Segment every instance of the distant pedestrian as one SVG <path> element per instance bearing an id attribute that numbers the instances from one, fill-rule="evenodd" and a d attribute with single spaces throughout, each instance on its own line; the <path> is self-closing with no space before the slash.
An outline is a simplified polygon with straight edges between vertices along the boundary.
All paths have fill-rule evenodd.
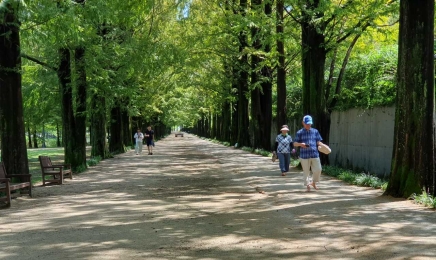
<path id="1" fill-rule="evenodd" d="M 148 126 L 146 131 L 145 132 L 146 142 L 149 154 L 149 155 L 153 155 L 153 151 L 154 141 L 154 132 L 151 127 L 152 126 Z"/>
<path id="2" fill-rule="evenodd" d="M 304 116 L 302 123 L 303 128 L 299 130 L 296 134 L 294 141 L 294 146 L 300 147 L 300 155 L 299 155 L 301 164 L 304 174 L 304 184 L 309 192 L 310 190 L 310 186 L 318 190 L 316 183 L 319 182 L 322 169 L 318 150 L 318 146 L 324 145 L 321 141 L 323 140 L 320 134 L 317 129 L 311 127 L 313 123 L 312 117 L 309 115 Z M 310 171 L 312 171 L 312 181 L 310 181 Z"/>
<path id="3" fill-rule="evenodd" d="M 275 148 L 273 152 L 278 158 L 279 160 L 279 165 L 281 172 L 282 177 L 287 175 L 285 174 L 289 171 L 290 161 L 290 156 L 293 149 L 293 144 L 292 139 L 290 135 L 288 135 L 289 129 L 285 124 L 281 129 L 281 132 L 276 138 Z"/>
<path id="4" fill-rule="evenodd" d="M 137 129 L 137 133 L 135 133 L 134 137 L 136 141 L 135 145 L 135 149 L 136 155 L 137 155 L 142 152 L 142 149 L 144 136 L 140 129 Z"/>

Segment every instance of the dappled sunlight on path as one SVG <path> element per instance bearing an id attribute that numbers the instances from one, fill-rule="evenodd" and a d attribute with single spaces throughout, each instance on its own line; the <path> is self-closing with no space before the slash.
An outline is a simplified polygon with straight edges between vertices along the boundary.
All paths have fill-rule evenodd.
<path id="1" fill-rule="evenodd" d="M 352 186 L 323 175 L 320 190 L 307 193 L 302 183 L 302 173 L 294 170 L 285 177 L 280 176 L 278 165 L 267 158 L 205 141 L 188 134 L 182 138 L 172 135 L 156 143 L 154 155 L 135 155 L 133 151 L 105 161 L 59 186 L 35 187 L 33 198 L 21 197 L 14 199 L 10 209 L 0 210 L 0 259 L 221 259 L 431 259 L 436 257 L 436 217 L 434 212 L 406 201 L 383 196 L 380 190 Z"/>

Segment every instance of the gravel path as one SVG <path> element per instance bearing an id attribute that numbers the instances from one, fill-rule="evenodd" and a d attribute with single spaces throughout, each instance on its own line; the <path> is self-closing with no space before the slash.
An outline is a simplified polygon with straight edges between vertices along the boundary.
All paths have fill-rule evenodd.
<path id="1" fill-rule="evenodd" d="M 154 155 L 135 155 L 133 151 L 105 161 L 70 180 L 64 186 L 35 187 L 33 199 L 23 196 L 13 200 L 11 208 L 0 210 L 0 259 L 57 259 L 205 259 L 209 260 L 252 259 L 436 259 L 436 212 L 407 201 L 384 196 L 380 190 L 352 186 L 323 175 L 320 190 L 307 193 L 302 184 L 302 172 L 294 171 L 281 178 L 277 163 L 272 163 L 270 159 L 208 142 L 187 134 L 183 138 L 171 136 L 157 142 Z"/>

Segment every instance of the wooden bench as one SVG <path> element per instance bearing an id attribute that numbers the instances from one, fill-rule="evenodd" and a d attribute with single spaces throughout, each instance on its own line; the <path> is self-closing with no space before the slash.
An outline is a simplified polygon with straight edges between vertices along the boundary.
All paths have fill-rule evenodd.
<path id="1" fill-rule="evenodd" d="M 0 197 L 0 201 L 2 201 L 6 202 L 7 207 L 10 207 L 11 203 L 11 191 L 22 189 L 21 193 L 25 193 L 29 194 L 30 198 L 32 195 L 31 174 L 21 174 L 7 175 L 6 170 L 3 162 L 0 162 L 0 192 L 6 193 L 6 197 Z M 21 178 L 19 179 L 23 182 L 12 182 L 15 178 Z"/>
<path id="2" fill-rule="evenodd" d="M 72 174 L 71 165 L 67 164 L 60 165 L 56 165 L 52 164 L 50 157 L 46 156 L 39 156 L 39 158 L 41 169 L 42 174 L 43 186 L 45 186 L 47 182 L 48 183 L 59 184 L 63 184 L 63 180 L 68 177 L 72 180 Z M 53 178 L 46 178 L 48 177 L 52 176 L 51 177 Z"/>
<path id="3" fill-rule="evenodd" d="M 175 137 L 179 136 L 183 137 L 183 133 L 179 132 L 177 133 L 175 133 Z"/>

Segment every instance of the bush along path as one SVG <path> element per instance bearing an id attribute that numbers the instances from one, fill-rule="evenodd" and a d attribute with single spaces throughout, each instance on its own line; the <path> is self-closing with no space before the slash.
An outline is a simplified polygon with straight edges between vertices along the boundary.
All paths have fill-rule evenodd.
<path id="1" fill-rule="evenodd" d="M 433 259 L 436 255 L 436 215 L 434 211 L 404 200 L 383 196 L 380 189 L 354 186 L 332 177 L 323 175 L 317 191 L 307 192 L 302 183 L 302 172 L 296 169 L 283 178 L 276 163 L 272 163 L 270 158 L 214 143 L 186 134 L 182 138 L 171 135 L 157 143 L 152 156 L 143 153 L 137 156 L 131 151 L 103 161 L 61 186 L 34 187 L 34 198 L 20 197 L 13 200 L 11 209 L 0 210 L 0 259 L 148 259 L 244 259 Z"/>

